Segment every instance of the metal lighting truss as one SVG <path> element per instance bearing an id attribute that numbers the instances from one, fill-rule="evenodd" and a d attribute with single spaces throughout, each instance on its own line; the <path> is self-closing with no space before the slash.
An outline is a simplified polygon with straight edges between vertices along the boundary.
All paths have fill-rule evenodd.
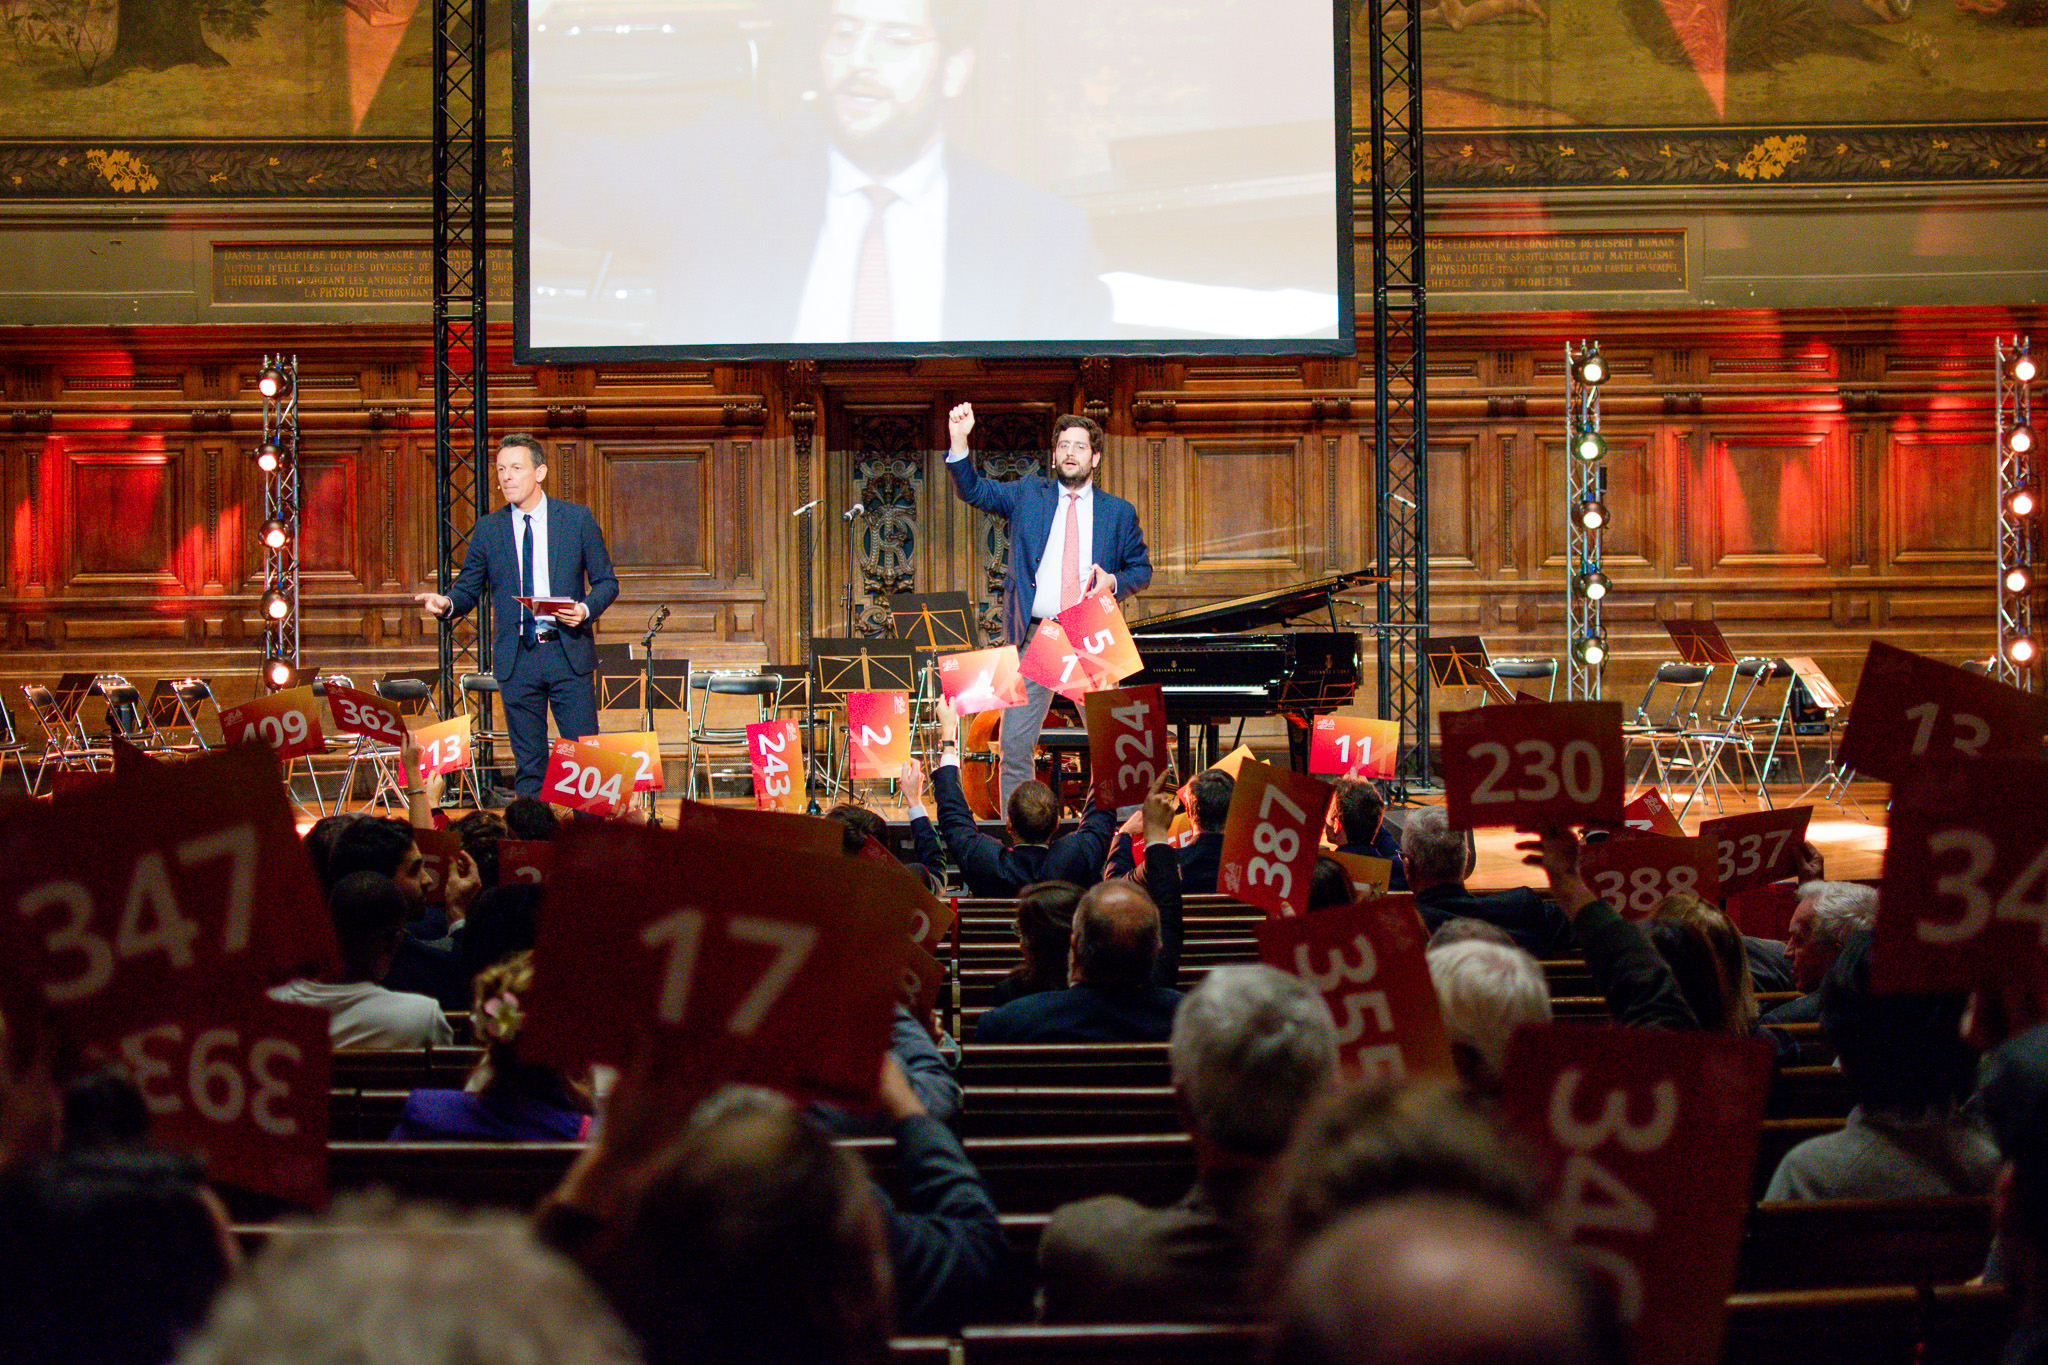
<path id="1" fill-rule="evenodd" d="M 1565 343 L 1566 425 L 1565 459 L 1568 491 L 1566 612 L 1567 700 L 1599 700 L 1605 647 L 1601 599 L 1588 596 L 1583 587 L 1602 571 L 1602 540 L 1605 528 L 1589 529 L 1581 523 L 1580 509 L 1590 502 L 1604 504 L 1606 473 L 1604 454 L 1593 460 L 1581 458 L 1580 439 L 1600 433 L 1600 385 L 1581 380 L 1580 363 L 1599 352 L 1598 342 Z M 1587 661 L 1586 646 L 1596 640 L 1601 653 L 1596 661 Z"/>
<path id="2" fill-rule="evenodd" d="M 1996 453 L 1998 473 L 1997 651 L 1992 663 L 1995 677 L 2027 692 L 2034 690 L 2036 644 L 2032 640 L 2032 607 L 2036 561 L 2036 525 L 2038 505 L 2022 511 L 2014 507 L 2015 496 L 2024 493 L 2038 503 L 2039 493 L 2035 486 L 2032 442 L 2030 382 L 2013 374 L 2015 362 L 2031 362 L 2029 338 L 2015 336 L 2010 342 L 1994 338 L 1996 401 Z M 2029 433 L 2026 443 L 2016 450 L 2013 435 L 2017 430 Z M 2022 640 L 2022 657 L 2015 658 L 2014 642 Z"/>

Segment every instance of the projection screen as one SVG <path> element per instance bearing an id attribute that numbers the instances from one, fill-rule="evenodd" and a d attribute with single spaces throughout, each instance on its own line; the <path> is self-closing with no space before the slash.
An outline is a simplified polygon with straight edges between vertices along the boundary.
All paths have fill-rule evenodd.
<path id="1" fill-rule="evenodd" d="M 522 363 L 610 359 L 1165 354 L 1349 354 L 1353 330 L 1348 4 L 1332 0 L 528 0 L 514 24 L 516 351 Z"/>

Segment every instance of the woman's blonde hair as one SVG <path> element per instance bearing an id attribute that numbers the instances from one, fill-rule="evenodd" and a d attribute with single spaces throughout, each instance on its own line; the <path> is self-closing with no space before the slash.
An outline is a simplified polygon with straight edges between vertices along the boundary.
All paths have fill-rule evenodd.
<path id="1" fill-rule="evenodd" d="M 1719 1020 L 1700 1020 L 1702 1027 L 1717 1028 L 1736 1035 L 1746 1035 L 1754 1029 L 1759 1013 L 1753 979 L 1742 934 L 1725 914 L 1692 892 L 1676 892 L 1666 898 L 1651 915 L 1652 922 L 1690 929 L 1698 933 L 1712 950 L 1722 989 L 1724 1016 Z"/>

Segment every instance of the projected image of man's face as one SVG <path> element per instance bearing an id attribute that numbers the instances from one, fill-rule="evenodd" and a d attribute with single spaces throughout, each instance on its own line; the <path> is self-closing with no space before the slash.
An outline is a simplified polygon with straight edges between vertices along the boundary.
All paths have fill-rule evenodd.
<path id="1" fill-rule="evenodd" d="M 821 57 L 827 104 L 837 144 L 850 159 L 872 173 L 887 174 L 908 164 L 932 144 L 942 119 L 943 95 L 954 94 L 965 75 L 965 54 L 945 54 L 932 23 L 929 0 L 835 0 L 826 28 Z"/>

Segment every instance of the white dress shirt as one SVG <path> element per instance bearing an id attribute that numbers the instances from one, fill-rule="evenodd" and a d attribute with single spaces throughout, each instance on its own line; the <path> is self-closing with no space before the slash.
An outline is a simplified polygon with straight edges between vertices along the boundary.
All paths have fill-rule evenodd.
<path id="1" fill-rule="evenodd" d="M 531 513 L 534 544 L 533 597 L 537 599 L 552 596 L 549 571 L 548 512 L 549 501 L 543 492 L 540 502 Z M 522 550 L 528 513 L 515 506 L 510 509 L 512 517 L 515 560 L 519 560 Z M 551 629 L 556 626 L 556 618 L 551 615 L 534 617 L 538 627 Z"/>
<path id="2" fill-rule="evenodd" d="M 904 170 L 879 182 L 852 164 L 835 148 L 829 149 L 826 212 L 800 302 L 793 338 L 796 343 L 842 343 L 850 340 L 854 289 L 862 240 L 874 210 L 865 188 L 878 182 L 899 196 L 885 210 L 882 218 L 890 292 L 893 341 L 934 341 L 940 339 L 946 262 L 948 184 L 941 142 Z"/>
<path id="3" fill-rule="evenodd" d="M 1063 485 L 1056 485 L 1059 497 L 1054 513 L 1051 532 L 1037 569 L 1036 589 L 1031 612 L 1032 617 L 1056 617 L 1062 609 L 1061 594 L 1061 578 L 1070 492 L 1078 491 L 1079 571 L 1084 590 L 1093 564 L 1092 547 L 1092 518 L 1093 480 L 1079 490 L 1069 490 Z"/>

